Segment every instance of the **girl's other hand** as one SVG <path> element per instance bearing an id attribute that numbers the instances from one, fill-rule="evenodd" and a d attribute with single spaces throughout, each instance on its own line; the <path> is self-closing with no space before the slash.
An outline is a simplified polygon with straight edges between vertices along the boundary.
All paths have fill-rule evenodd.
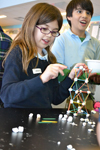
<path id="1" fill-rule="evenodd" d="M 69 76 L 72 80 L 76 77 L 75 76 L 78 72 L 80 68 L 78 67 L 83 66 L 81 67 L 85 68 L 85 69 L 88 73 L 88 67 L 83 63 L 78 63 L 78 65 L 77 63 L 71 71 L 69 75 Z M 77 77 L 80 77 L 83 73 L 83 71 L 81 69 Z"/>
<path id="2" fill-rule="evenodd" d="M 55 79 L 58 75 L 60 72 L 62 76 L 64 75 L 63 70 L 67 68 L 67 66 L 60 64 L 49 64 L 51 65 L 47 66 L 46 70 L 40 75 L 40 79 L 41 79 L 43 83 L 45 83 L 52 79 Z"/>

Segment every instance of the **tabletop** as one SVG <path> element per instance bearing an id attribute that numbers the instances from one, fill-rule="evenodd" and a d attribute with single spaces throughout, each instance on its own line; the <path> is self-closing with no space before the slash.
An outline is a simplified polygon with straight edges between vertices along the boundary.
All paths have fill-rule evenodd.
<path id="1" fill-rule="evenodd" d="M 63 116 L 66 116 L 66 109 L 24 109 L 6 108 L 1 108 L 0 111 L 0 150 L 67 150 L 69 146 L 71 146 L 76 150 L 100 150 L 100 148 L 98 145 L 96 134 L 96 126 L 97 122 L 98 114 L 92 114 L 88 117 L 89 121 L 87 122 L 85 126 L 83 126 L 83 122 L 79 120 L 81 119 L 80 118 L 86 119 L 85 115 L 80 115 L 76 117 L 72 117 L 72 121 L 68 121 L 69 116 L 65 117 Z M 16 127 L 17 129 L 19 126 L 24 127 L 24 131 L 22 132 L 13 132 L 12 129 Z M 34 115 L 30 117 L 30 114 Z M 89 130 L 92 129 L 92 132 Z M 93 127 L 93 123 L 95 124 Z"/>

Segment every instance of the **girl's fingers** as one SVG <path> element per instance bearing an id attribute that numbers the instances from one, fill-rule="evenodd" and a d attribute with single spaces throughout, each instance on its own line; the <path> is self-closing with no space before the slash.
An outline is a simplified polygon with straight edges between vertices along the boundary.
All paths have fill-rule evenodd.
<path id="1" fill-rule="evenodd" d="M 82 63 L 79 63 L 75 65 L 75 67 L 79 67 L 82 66 L 86 69 L 88 69 L 88 66 L 86 64 Z"/>
<path id="2" fill-rule="evenodd" d="M 68 67 L 62 64 L 52 64 L 56 67 L 58 67 L 62 70 L 67 68 Z"/>
<path id="3" fill-rule="evenodd" d="M 63 77 L 64 73 L 63 70 L 67 68 L 67 66 L 60 64 L 54 64 L 53 67 L 53 72 L 57 73 L 57 76 L 59 72 Z"/>
<path id="4" fill-rule="evenodd" d="M 74 79 L 75 76 L 75 74 L 79 72 L 78 77 L 82 75 L 83 71 L 80 69 L 82 65 L 82 67 L 85 68 L 86 71 L 88 71 L 88 67 L 84 63 L 79 63 L 74 66 L 74 68 L 71 71 L 70 73 L 69 76 L 71 79 Z M 75 72 L 77 72 L 75 73 Z M 80 71 L 79 71 L 80 70 Z"/>
<path id="5" fill-rule="evenodd" d="M 64 74 L 63 70 L 59 69 L 59 73 L 63 76 L 64 76 Z"/>
<path id="6" fill-rule="evenodd" d="M 43 83 L 47 82 L 51 79 L 55 79 L 58 75 L 60 72 L 62 76 L 64 75 L 63 70 L 67 68 L 67 66 L 60 64 L 50 64 L 46 69 L 41 75 L 40 77 Z"/>

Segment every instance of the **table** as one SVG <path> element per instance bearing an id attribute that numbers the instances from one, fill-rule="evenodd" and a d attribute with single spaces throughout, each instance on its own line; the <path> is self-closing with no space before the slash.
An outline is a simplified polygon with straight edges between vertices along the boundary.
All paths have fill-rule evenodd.
<path id="1" fill-rule="evenodd" d="M 78 125 L 73 126 L 70 122 L 60 119 L 59 118 L 59 114 L 63 114 L 62 115 L 66 114 L 66 109 L 24 109 L 6 108 L 1 108 L 0 111 L 0 150 L 67 150 L 67 146 L 71 144 L 76 150 L 100 150 L 100 148 L 97 141 L 96 134 L 96 126 L 93 128 L 94 132 L 88 132 L 88 129 L 91 128 L 91 125 L 87 123 L 88 124 L 84 127 L 80 121 L 80 118 L 86 116 L 81 116 L 73 117 L 73 122 Z M 16 133 L 12 132 L 12 128 L 16 127 L 20 127 L 18 126 L 23 126 L 24 128 L 24 132 L 20 133 L 21 132 Z M 57 121 L 57 123 L 41 123 L 42 119 L 48 118 L 49 119 L 45 119 L 49 121 L 51 117 L 52 122 L 53 121 Z M 97 116 L 95 113 L 88 118 L 92 121 L 95 121 L 97 124 Z M 37 121 L 37 114 L 41 114 L 41 119 Z M 29 118 L 29 113 L 33 113 L 33 117 Z"/>

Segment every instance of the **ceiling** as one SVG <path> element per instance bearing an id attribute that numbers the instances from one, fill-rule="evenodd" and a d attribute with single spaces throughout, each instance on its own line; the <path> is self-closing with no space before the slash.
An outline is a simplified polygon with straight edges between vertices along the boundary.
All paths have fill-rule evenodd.
<path id="1" fill-rule="evenodd" d="M 29 2 L 22 4 L 14 6 L 2 8 L 0 10 L 0 15 L 5 15 L 8 17 L 6 18 L 0 19 L 0 24 L 2 27 L 6 26 L 21 25 L 23 22 L 23 20 L 26 14 L 33 5 L 40 2 L 46 2 L 54 5 L 59 8 L 61 12 L 64 12 L 68 3 L 71 1 L 69 0 L 47 0 L 41 1 L 43 0 L 36 0 L 38 1 Z M 91 0 L 93 4 L 94 8 L 94 15 L 92 16 L 100 16 L 100 0 Z M 2 4 L 2 1 L 1 2 Z"/>

